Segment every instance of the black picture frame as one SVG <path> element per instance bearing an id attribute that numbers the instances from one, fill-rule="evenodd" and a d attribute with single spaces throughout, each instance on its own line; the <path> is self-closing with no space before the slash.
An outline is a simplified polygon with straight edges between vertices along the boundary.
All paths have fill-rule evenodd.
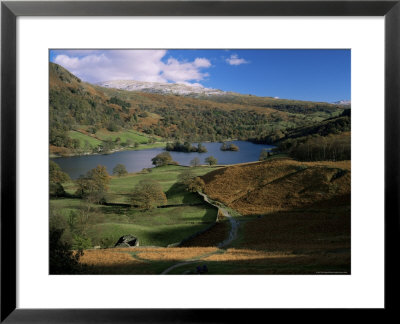
<path id="1" fill-rule="evenodd" d="M 293 1 L 268 1 L 89 1 L 60 2 L 56 1 L 5 1 L 1 3 L 1 322 L 10 323 L 145 323 L 162 323 L 239 322 L 244 315 L 250 321 L 257 321 L 258 316 L 266 316 L 265 312 L 275 310 L 213 309 L 81 309 L 16 309 L 16 302 L 16 166 L 17 160 L 16 151 L 16 19 L 20 16 L 385 16 L 385 22 L 385 307 L 383 311 L 395 311 L 397 306 L 396 297 L 399 280 L 395 263 L 398 255 L 400 222 L 399 167 L 400 145 L 399 137 L 400 115 L 400 0 L 388 1 Z M 383 310 L 378 310 L 380 316 Z"/>

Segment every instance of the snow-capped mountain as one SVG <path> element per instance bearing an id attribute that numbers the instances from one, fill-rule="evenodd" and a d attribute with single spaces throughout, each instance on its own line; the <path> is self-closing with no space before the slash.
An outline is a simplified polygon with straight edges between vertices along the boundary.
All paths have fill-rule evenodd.
<path id="1" fill-rule="evenodd" d="M 339 101 L 333 102 L 333 104 L 342 105 L 351 105 L 351 101 L 349 100 L 341 100 Z"/>
<path id="2" fill-rule="evenodd" d="M 113 80 L 111 81 L 106 81 L 97 83 L 97 85 L 104 87 L 130 91 L 139 91 L 152 93 L 165 94 L 192 95 L 203 95 L 207 96 L 212 95 L 222 95 L 227 93 L 217 89 L 205 88 L 201 86 L 181 84 L 177 83 L 144 82 L 143 81 L 125 80 Z"/>

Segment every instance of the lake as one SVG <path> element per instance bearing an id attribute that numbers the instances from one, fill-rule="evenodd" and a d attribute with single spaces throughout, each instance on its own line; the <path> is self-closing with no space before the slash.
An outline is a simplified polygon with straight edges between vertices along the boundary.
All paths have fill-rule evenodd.
<path id="1" fill-rule="evenodd" d="M 124 164 L 128 172 L 136 172 L 140 171 L 144 168 L 149 168 L 153 167 L 151 159 L 160 153 L 164 151 L 164 148 L 152 148 L 154 149 L 122 151 L 106 155 L 94 155 L 54 158 L 51 159 L 58 164 L 64 172 L 68 173 L 71 178 L 75 179 L 84 174 L 98 165 L 105 165 L 108 171 L 111 175 L 114 167 L 118 164 Z M 196 157 L 200 159 L 201 163 L 205 164 L 204 159 L 209 156 L 213 156 L 218 160 L 218 164 L 233 164 L 258 161 L 260 153 L 263 149 L 272 149 L 274 146 L 262 144 L 256 144 L 245 141 L 234 141 L 226 143 L 232 143 L 238 146 L 240 150 L 236 152 L 232 151 L 221 151 L 220 148 L 222 144 L 218 142 L 208 143 L 202 143 L 208 149 L 208 153 L 198 153 L 170 152 L 172 159 L 182 165 L 190 166 L 190 161 Z"/>

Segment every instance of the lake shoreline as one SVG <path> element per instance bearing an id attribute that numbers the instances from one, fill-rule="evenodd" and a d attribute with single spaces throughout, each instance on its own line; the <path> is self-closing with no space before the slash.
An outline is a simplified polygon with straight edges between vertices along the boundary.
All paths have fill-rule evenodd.
<path id="1" fill-rule="evenodd" d="M 82 156 L 108 155 L 109 155 L 120 152 L 127 151 L 134 151 L 145 150 L 162 147 L 166 147 L 167 143 L 174 143 L 174 141 L 168 141 L 164 142 L 157 142 L 150 144 L 139 144 L 144 146 L 145 145 L 150 147 L 145 147 L 141 148 L 140 146 L 137 148 L 132 147 L 116 149 L 106 153 L 98 152 L 92 152 L 72 153 L 64 155 L 63 155 L 52 153 L 50 151 L 49 158 L 62 158 Z M 220 141 L 206 141 L 190 142 L 191 144 L 206 143 L 221 143 L 235 141 L 239 141 L 239 139 L 226 139 L 228 140 Z M 244 142 L 252 142 L 248 140 L 244 140 Z M 172 152 L 180 152 L 178 151 L 169 151 Z M 193 153 L 191 152 L 183 152 L 186 153 Z M 253 143 L 256 144 L 260 144 L 258 143 Z M 208 152 L 203 152 L 206 153 Z"/>
<path id="2" fill-rule="evenodd" d="M 71 157 L 88 156 L 109 155 L 111 155 L 115 153 L 127 151 L 135 151 L 148 150 L 156 148 L 165 147 L 165 146 L 167 142 L 155 142 L 157 143 L 149 144 L 141 144 L 144 145 L 148 145 L 148 147 L 140 147 L 136 148 L 132 147 L 127 148 L 123 148 L 115 150 L 111 150 L 111 151 L 106 153 L 100 152 L 93 152 L 73 153 L 63 155 L 52 153 L 49 154 L 49 158 L 66 158 Z"/>
<path id="3" fill-rule="evenodd" d="M 164 145 L 159 143 L 158 147 L 143 149 L 120 150 L 110 154 L 92 154 L 63 157 L 51 157 L 61 168 L 65 172 L 73 179 L 76 178 L 99 165 L 104 165 L 109 173 L 111 174 L 114 167 L 118 164 L 123 164 L 129 173 L 136 172 L 153 167 L 152 159 L 159 154 L 166 151 Z M 221 142 L 211 142 L 202 144 L 207 148 L 207 153 L 167 151 L 175 162 L 182 166 L 190 166 L 195 158 L 197 164 L 207 164 L 206 158 L 212 156 L 216 159 L 216 165 L 228 165 L 258 161 L 261 153 L 263 149 L 271 150 L 275 146 L 259 144 L 255 144 L 247 141 L 233 141 L 232 143 L 239 147 L 239 151 L 224 151 L 220 150 Z"/>

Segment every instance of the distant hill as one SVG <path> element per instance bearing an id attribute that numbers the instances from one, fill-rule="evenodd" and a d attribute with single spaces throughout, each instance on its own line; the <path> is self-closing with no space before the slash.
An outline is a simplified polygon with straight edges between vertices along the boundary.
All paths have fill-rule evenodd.
<path id="1" fill-rule="evenodd" d="M 332 134 L 338 134 L 343 132 L 347 132 L 351 130 L 351 120 L 350 115 L 342 115 L 322 121 L 314 125 L 299 127 L 293 129 L 287 130 L 287 131 L 283 140 L 291 138 L 297 138 L 311 135 L 315 135 L 326 136 Z"/>
<path id="2" fill-rule="evenodd" d="M 183 96 L 212 101 L 218 103 L 238 104 L 244 106 L 268 108 L 272 108 L 277 110 L 295 113 L 311 113 L 319 111 L 333 112 L 345 104 L 342 101 L 337 103 L 316 102 L 295 100 L 281 99 L 273 97 L 261 97 L 230 92 L 214 89 L 175 83 L 146 82 L 131 80 L 113 80 L 96 83 L 96 85 L 107 88 L 130 91 L 158 94 L 171 94 Z"/>
<path id="3" fill-rule="evenodd" d="M 333 103 L 333 104 L 338 105 L 350 106 L 351 105 L 351 101 L 349 100 L 342 100 L 334 102 Z"/>
<path id="4" fill-rule="evenodd" d="M 311 114 L 324 112 L 328 114 L 334 113 L 343 109 L 343 105 L 334 104 L 323 102 L 317 102 L 288 99 L 284 99 L 273 97 L 261 97 L 250 95 L 239 94 L 230 92 L 222 95 L 204 97 L 204 99 L 216 102 L 227 103 L 232 103 L 263 108 L 269 108 L 290 113 L 311 115 Z"/>
<path id="5" fill-rule="evenodd" d="M 290 156 L 299 160 L 306 161 L 332 160 L 334 161 L 351 159 L 351 109 L 345 109 L 340 116 L 328 119 L 310 126 L 300 127 L 292 129 L 286 130 L 283 137 L 279 138 L 276 142 L 280 151 L 288 153 Z"/>
<path id="6" fill-rule="evenodd" d="M 283 131 L 301 126 L 309 126 L 325 119 L 339 115 L 343 111 L 342 107 L 329 104 L 241 95 L 233 93 L 181 85 L 167 85 L 171 89 L 179 89 L 182 95 L 167 93 L 159 93 L 166 85 L 132 82 L 121 87 L 133 88 L 142 91 L 130 91 L 111 88 L 117 81 L 107 83 L 107 88 L 84 82 L 59 65 L 50 62 L 49 68 L 50 78 L 50 143 L 54 152 L 67 151 L 85 152 L 109 150 L 123 145 L 128 146 L 134 144 L 123 141 L 117 140 L 129 138 L 136 142 L 135 136 L 126 132 L 139 132 L 139 136 L 148 136 L 148 141 L 161 138 L 172 141 L 178 140 L 189 141 L 220 141 L 232 139 L 247 139 L 267 136 L 276 131 Z M 192 90 L 211 91 L 207 93 L 186 93 L 187 89 Z"/>
<path id="7" fill-rule="evenodd" d="M 163 94 L 193 95 L 202 95 L 206 96 L 215 95 L 222 95 L 226 92 L 217 89 L 203 88 L 205 87 L 174 83 L 147 82 L 131 80 L 113 80 L 111 81 L 106 81 L 97 83 L 97 85 L 103 87 L 129 91 L 136 91 L 152 93 Z"/>
<path id="8" fill-rule="evenodd" d="M 153 140 L 147 135 L 139 132 L 133 133 L 135 125 L 139 122 L 150 126 L 157 119 L 150 115 L 140 116 L 140 109 L 131 107 L 131 104 L 115 96 L 109 96 L 96 87 L 84 82 L 59 65 L 50 63 L 49 70 L 50 89 L 49 94 L 50 152 L 56 155 L 64 155 L 100 152 L 109 152 L 124 145 L 133 146 L 135 142 L 143 144 Z M 119 142 L 118 138 L 127 139 Z M 129 130 L 129 133 L 123 132 Z"/>

